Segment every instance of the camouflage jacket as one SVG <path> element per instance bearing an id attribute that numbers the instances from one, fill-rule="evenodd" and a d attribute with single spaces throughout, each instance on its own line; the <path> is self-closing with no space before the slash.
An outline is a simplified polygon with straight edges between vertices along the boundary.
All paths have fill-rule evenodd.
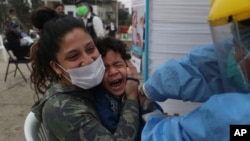
<path id="1" fill-rule="evenodd" d="M 95 102 L 92 92 L 92 90 L 85 90 L 77 88 L 71 88 L 67 86 L 57 82 L 53 82 L 45 93 L 44 97 L 37 102 L 33 105 L 32 110 L 35 114 L 38 120 L 42 121 L 47 131 L 58 140 L 65 141 L 117 141 L 132 141 L 136 140 L 138 134 L 139 122 L 139 105 L 137 101 L 131 100 L 126 100 L 122 112 L 116 131 L 112 134 L 100 123 L 98 115 L 95 110 L 94 102 Z"/>

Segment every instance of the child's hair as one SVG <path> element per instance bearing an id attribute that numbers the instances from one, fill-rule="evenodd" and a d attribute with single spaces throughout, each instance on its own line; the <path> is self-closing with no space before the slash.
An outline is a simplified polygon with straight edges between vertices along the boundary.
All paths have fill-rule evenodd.
<path id="1" fill-rule="evenodd" d="M 95 44 L 97 48 L 102 56 L 103 57 L 105 57 L 107 53 L 109 50 L 113 50 L 115 52 L 120 54 L 122 58 L 122 59 L 127 60 L 128 60 L 132 57 L 131 56 L 129 52 L 125 43 L 124 43 L 120 40 L 110 37 L 106 37 L 101 39 L 100 38 L 95 40 Z"/>

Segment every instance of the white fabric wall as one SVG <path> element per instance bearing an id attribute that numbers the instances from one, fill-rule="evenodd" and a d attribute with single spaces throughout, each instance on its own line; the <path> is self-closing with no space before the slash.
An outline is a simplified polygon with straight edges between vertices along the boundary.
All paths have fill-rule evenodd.
<path id="1" fill-rule="evenodd" d="M 0 61 L 7 62 L 8 58 L 8 57 L 7 53 L 3 44 L 3 39 L 1 34 L 0 37 Z"/>
<path id="2" fill-rule="evenodd" d="M 65 14 L 68 14 L 68 12 L 73 12 L 73 16 L 76 17 L 76 6 L 74 5 L 64 5 L 64 8 Z"/>
<path id="3" fill-rule="evenodd" d="M 207 18 L 209 11 L 210 0 L 154 0 L 150 0 L 149 35 L 149 77 L 157 66 L 166 60 L 171 58 L 178 59 L 182 57 L 193 48 L 199 45 L 209 44 L 213 42 L 210 33 L 209 24 L 208 26 Z M 188 112 L 199 105 L 194 103 L 171 100 L 167 100 L 166 102 L 160 103 L 164 108 L 165 111 L 171 114 L 176 113 L 184 114 Z"/>

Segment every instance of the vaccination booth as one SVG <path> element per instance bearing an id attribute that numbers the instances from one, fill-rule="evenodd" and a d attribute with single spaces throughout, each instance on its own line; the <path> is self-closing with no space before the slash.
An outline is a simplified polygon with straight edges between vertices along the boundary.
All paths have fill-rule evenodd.
<path id="1" fill-rule="evenodd" d="M 196 47 L 200 45 L 206 45 L 212 43 L 212 39 L 208 22 L 208 15 L 210 8 L 210 1 L 206 0 L 194 0 L 190 1 L 182 0 L 132 0 L 132 26 L 136 24 L 133 31 L 133 39 L 134 43 L 131 48 L 132 56 L 132 60 L 136 66 L 139 73 L 143 76 L 143 80 L 146 81 L 151 75 L 158 65 L 169 59 L 175 59 L 177 60 L 184 56 L 191 50 Z M 160 102 L 160 104 L 163 108 L 165 112 L 172 114 L 177 113 L 181 115 L 189 112 L 193 109 L 200 105 L 200 103 L 194 103 L 168 99 L 164 102 Z M 143 44 L 141 47 L 140 41 L 142 40 Z M 140 34 L 141 36 L 135 36 Z M 137 39 L 140 37 L 143 39 Z"/>

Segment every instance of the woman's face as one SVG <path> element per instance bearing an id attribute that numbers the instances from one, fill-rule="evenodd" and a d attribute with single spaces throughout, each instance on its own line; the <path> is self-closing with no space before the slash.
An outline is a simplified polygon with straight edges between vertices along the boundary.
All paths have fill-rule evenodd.
<path id="1" fill-rule="evenodd" d="M 60 50 L 57 52 L 56 57 L 59 63 L 63 68 L 67 69 L 71 69 L 80 67 L 88 65 L 95 61 L 98 57 L 100 55 L 90 35 L 86 33 L 86 32 L 79 28 L 75 28 L 64 36 L 61 43 L 60 44 Z M 59 67 L 55 62 L 51 62 L 51 65 L 58 75 L 66 75 L 69 79 L 69 74 Z"/>

